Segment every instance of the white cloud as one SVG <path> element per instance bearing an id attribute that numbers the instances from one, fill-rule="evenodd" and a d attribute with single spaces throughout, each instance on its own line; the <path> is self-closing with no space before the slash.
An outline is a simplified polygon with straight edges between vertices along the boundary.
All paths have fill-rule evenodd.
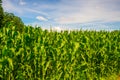
<path id="1" fill-rule="evenodd" d="M 102 23 L 104 24 L 100 23 L 91 23 L 77 24 L 71 24 L 73 25 L 69 24 L 42 24 L 44 23 L 37 21 L 39 22 L 35 22 L 26 24 L 27 25 L 32 25 L 33 27 L 36 26 L 37 28 L 37 26 L 42 28 L 43 30 L 47 29 L 49 32 L 52 28 L 52 31 L 57 31 L 58 32 L 68 30 L 68 31 L 77 30 L 81 30 L 79 29 L 86 30 L 98 30 L 96 31 L 103 30 L 109 30 L 107 31 L 117 30 L 118 29 L 119 31 L 120 27 L 119 29 L 120 26 L 116 26 L 116 28 L 114 24 L 106 24 Z"/>
<path id="2" fill-rule="evenodd" d="M 104 10 L 100 10 L 99 8 L 99 11 L 94 10 L 90 10 L 89 12 L 89 10 L 82 12 L 78 12 L 66 15 L 65 17 L 65 14 L 63 18 L 63 16 L 58 17 L 54 19 L 55 21 L 61 24 L 67 24 L 71 23 L 69 24 L 74 23 L 84 23 L 97 21 L 108 22 L 120 21 L 120 14 L 119 16 L 120 12 L 120 11 L 109 12 L 109 13 Z"/>
<path id="3" fill-rule="evenodd" d="M 58 26 L 55 27 L 52 27 L 53 32 L 54 31 L 58 31 L 58 32 L 63 30 L 65 30 Z"/>
<path id="4" fill-rule="evenodd" d="M 41 3 L 43 2 L 40 2 L 45 0 L 40 0 L 36 1 L 32 0 L 32 1 L 22 0 L 3 0 L 3 6 L 5 11 L 12 12 L 18 14 L 22 14 L 21 17 L 28 18 L 31 23 L 30 18 L 33 20 L 33 17 L 34 19 L 36 15 L 44 15 L 42 16 L 37 16 L 36 19 L 41 20 L 37 22 L 46 23 L 51 24 L 53 23 L 58 24 L 69 24 L 82 23 L 95 22 L 100 21 L 101 23 L 104 22 L 120 21 L 120 8 L 119 6 L 120 0 L 87 0 L 61 0 L 56 4 L 52 5 L 54 4 Z M 55 29 L 61 29 L 61 26 L 56 26 Z M 17 2 L 22 5 L 17 5 L 18 3 Z M 25 6 L 20 6 L 23 5 Z M 39 23 L 35 23 L 37 24 Z M 32 4 L 29 4 L 30 3 Z"/>
<path id="5" fill-rule="evenodd" d="M 27 8 L 25 8 L 25 10 L 30 12 L 40 14 L 48 16 L 48 14 L 42 11 L 33 9 Z"/>
<path id="6" fill-rule="evenodd" d="M 25 4 L 27 3 L 22 0 L 20 0 L 19 3 L 21 5 L 27 5 Z"/>
<path id="7" fill-rule="evenodd" d="M 47 16 L 48 16 L 48 14 L 40 10 L 38 10 L 33 7 L 31 8 L 32 7 L 27 7 L 25 4 L 28 4 L 22 0 L 19 0 L 19 4 L 21 4 L 16 6 L 17 5 L 12 3 L 15 3 L 16 0 L 13 0 L 13 2 L 10 0 L 3 0 L 3 4 L 2 5 L 4 9 L 4 11 L 15 13 L 20 14 L 22 16 L 29 16 L 27 15 L 23 15 L 26 14 L 32 14 L 30 13 L 35 14 L 41 14 Z M 21 5 L 25 5 L 26 6 L 19 6 Z M 30 15 L 29 17 L 31 17 Z"/>
<path id="8" fill-rule="evenodd" d="M 73 23 L 71 24 L 78 23 L 83 23 L 91 21 L 93 21 L 95 20 L 90 18 L 90 17 L 85 16 L 81 16 L 77 15 L 79 16 L 71 16 L 61 17 L 54 19 L 54 20 L 60 24 L 70 24 Z"/>
<path id="9" fill-rule="evenodd" d="M 104 3 L 104 1 L 96 0 L 91 0 L 93 1 L 87 0 L 78 0 L 70 1 L 70 2 L 67 0 L 62 0 L 62 4 L 61 2 L 56 8 L 57 11 L 53 13 L 58 14 L 54 16 L 56 17 L 55 18 L 54 20 L 58 23 L 62 24 L 77 23 L 84 23 L 89 22 L 100 21 L 107 22 L 116 21 L 120 21 L 120 8 L 118 7 L 119 5 L 114 2 L 117 2 L 119 2 L 120 4 L 120 1 L 116 0 L 115 1 L 110 0 L 106 0 Z"/>
<path id="10" fill-rule="evenodd" d="M 42 16 L 38 16 L 35 18 L 41 21 L 48 21 L 48 19 Z"/>
<path id="11" fill-rule="evenodd" d="M 40 27 L 44 30 L 49 30 L 47 31 L 53 30 L 51 31 L 56 31 L 61 32 L 59 31 L 65 30 L 65 26 L 64 29 L 62 26 L 58 25 L 53 25 L 47 24 L 43 24 L 39 22 L 34 22 L 32 23 L 28 23 L 25 25 L 32 25 L 34 27 Z M 66 30 L 68 30 L 67 28 Z"/>
<path id="12" fill-rule="evenodd" d="M 16 6 L 12 4 L 13 3 L 8 0 L 3 0 L 3 4 L 2 5 L 4 9 L 4 11 L 10 12 L 14 13 L 12 12 L 16 12 L 22 14 L 24 12 L 20 9 L 22 8 L 16 7 Z"/>

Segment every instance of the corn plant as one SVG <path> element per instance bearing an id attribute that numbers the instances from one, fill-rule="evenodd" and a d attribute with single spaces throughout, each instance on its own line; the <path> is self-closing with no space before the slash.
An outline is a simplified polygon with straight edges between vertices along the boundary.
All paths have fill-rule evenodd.
<path id="1" fill-rule="evenodd" d="M 120 72 L 120 31 L 110 31 L 112 32 L 106 31 L 83 31 L 81 30 L 77 31 L 73 31 L 67 32 L 69 31 L 64 31 L 58 32 L 50 30 L 50 31 L 46 30 L 42 30 L 42 29 L 38 27 L 34 28 L 31 26 L 26 26 L 24 27 L 24 31 L 22 33 L 16 30 L 16 27 L 9 24 L 6 28 L 4 27 L 0 29 L 0 79 L 3 80 L 116 80 L 118 74 L 119 76 Z"/>

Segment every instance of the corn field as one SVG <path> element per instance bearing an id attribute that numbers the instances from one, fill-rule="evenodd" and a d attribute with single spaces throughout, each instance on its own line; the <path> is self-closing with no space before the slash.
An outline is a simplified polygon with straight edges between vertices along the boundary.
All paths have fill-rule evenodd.
<path id="1" fill-rule="evenodd" d="M 34 28 L 30 26 L 25 26 L 23 32 L 16 31 L 16 27 L 9 24 L 7 27 L 4 27 L 0 29 L 0 80 L 116 80 L 118 75 L 120 74 L 120 31 L 110 31 L 112 32 L 106 31 L 81 31 L 83 30 L 75 31 L 63 31 L 59 32 L 50 30 L 50 31 L 46 30 L 42 30 L 42 29 L 38 27 Z"/>

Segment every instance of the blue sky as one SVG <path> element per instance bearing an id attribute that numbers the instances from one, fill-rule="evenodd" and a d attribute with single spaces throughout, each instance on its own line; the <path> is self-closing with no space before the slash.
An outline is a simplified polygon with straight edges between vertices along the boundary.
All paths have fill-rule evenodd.
<path id="1" fill-rule="evenodd" d="M 50 26 L 56 30 L 75 29 L 81 29 L 104 30 L 116 30 L 120 29 L 120 0 L 3 0 L 3 4 L 2 5 L 5 11 L 12 13 L 13 13 L 21 18 L 26 25 L 39 25 L 43 27 L 41 28 L 48 29 L 49 29 Z"/>

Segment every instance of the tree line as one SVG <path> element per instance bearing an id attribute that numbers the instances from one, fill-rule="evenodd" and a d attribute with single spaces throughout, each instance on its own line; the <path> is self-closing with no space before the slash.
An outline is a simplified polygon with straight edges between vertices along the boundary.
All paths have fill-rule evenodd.
<path id="1" fill-rule="evenodd" d="M 0 28 L 5 27 L 9 26 L 8 25 L 8 24 L 12 24 L 12 25 L 17 27 L 17 30 L 21 32 L 23 30 L 24 24 L 20 17 L 16 16 L 12 13 L 4 12 L 4 10 L 2 6 L 2 0 L 0 0 Z"/>

